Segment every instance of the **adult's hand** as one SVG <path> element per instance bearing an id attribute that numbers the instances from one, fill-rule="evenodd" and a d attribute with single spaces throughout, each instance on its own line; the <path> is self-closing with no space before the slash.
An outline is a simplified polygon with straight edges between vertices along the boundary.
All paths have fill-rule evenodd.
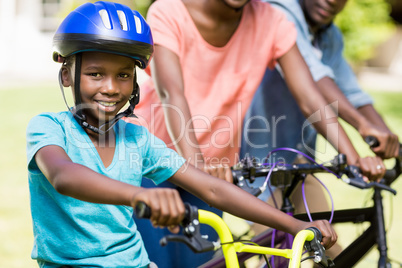
<path id="1" fill-rule="evenodd" d="M 354 164 L 357 166 L 361 169 L 363 175 L 366 181 L 377 181 L 381 179 L 382 179 L 385 174 L 386 170 L 386 168 L 381 158 L 377 156 L 369 156 L 371 157 L 358 158 L 357 162 Z"/>
<path id="2" fill-rule="evenodd" d="M 370 136 L 375 137 L 378 142 L 377 146 L 371 148 L 375 154 L 383 159 L 387 159 L 397 157 L 399 153 L 400 145 L 399 140 L 397 135 L 387 130 L 382 130 L 373 127 L 362 130 L 361 133 L 364 138 Z"/>
<path id="3" fill-rule="evenodd" d="M 221 164 L 217 165 L 205 164 L 203 170 L 207 173 L 213 176 L 224 180 L 230 183 L 233 183 L 233 179 L 232 174 L 230 167 L 230 166 Z"/>

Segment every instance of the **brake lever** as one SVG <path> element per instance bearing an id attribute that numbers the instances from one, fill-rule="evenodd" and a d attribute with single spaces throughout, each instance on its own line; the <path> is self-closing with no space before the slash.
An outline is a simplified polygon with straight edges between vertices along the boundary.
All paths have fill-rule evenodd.
<path id="1" fill-rule="evenodd" d="M 251 183 L 254 182 L 255 178 L 255 169 L 257 165 L 255 158 L 245 157 L 247 158 L 242 159 L 241 161 L 231 168 L 233 180 L 233 183 L 242 189 L 251 194 L 257 197 L 264 191 L 259 187 L 252 187 L 248 185 L 247 179 L 249 179 Z M 246 180 L 245 174 L 247 174 L 247 178 Z"/>
<path id="2" fill-rule="evenodd" d="M 310 227 L 306 229 L 314 232 L 314 239 L 305 243 L 305 246 L 307 250 L 314 253 L 314 262 L 321 266 L 322 267 L 335 267 L 333 260 L 325 255 L 325 249 L 323 245 L 321 244 L 322 236 L 321 232 L 315 227 Z"/>
<path id="3" fill-rule="evenodd" d="M 365 182 L 361 173 L 360 169 L 356 166 L 351 166 L 351 165 L 345 168 L 345 173 L 347 176 L 347 178 L 342 178 L 343 181 L 349 184 L 358 188 L 363 189 L 375 188 L 388 191 L 396 195 L 397 191 L 385 184 L 376 182 Z"/>
<path id="4" fill-rule="evenodd" d="M 210 251 L 215 249 L 214 243 L 208 240 L 201 235 L 200 230 L 200 224 L 198 220 L 198 208 L 189 204 L 190 203 L 184 203 L 185 207 L 185 216 L 181 224 L 183 228 L 183 235 L 168 235 L 164 237 L 160 240 L 160 245 L 164 246 L 170 241 L 180 242 L 184 243 L 192 249 L 196 253 Z M 151 209 L 146 203 L 142 202 L 138 202 L 135 208 L 134 213 L 137 218 L 141 218 L 148 219 L 151 217 Z"/>
<path id="5" fill-rule="evenodd" d="M 242 170 L 236 170 L 232 169 L 232 171 L 233 183 L 242 189 L 255 196 L 259 196 L 262 192 L 261 188 L 251 187 L 248 184 L 245 177 L 244 176 Z"/>
<path id="6" fill-rule="evenodd" d="M 256 187 L 250 186 L 248 180 L 251 183 L 255 181 L 255 177 L 262 176 L 266 176 L 272 169 L 268 166 L 264 166 L 257 164 L 254 158 L 245 157 L 247 158 L 241 160 L 241 161 L 231 168 L 233 180 L 233 183 L 242 189 L 257 197 L 266 190 L 266 186 Z M 270 179 L 271 184 L 276 186 L 279 185 L 285 185 L 287 186 L 291 185 L 292 178 L 296 175 L 304 172 L 311 173 L 315 171 L 318 172 L 324 169 L 318 165 L 299 164 L 288 167 L 273 167 Z M 330 169 L 337 173 L 342 172 L 346 166 L 346 156 L 342 154 L 338 154 L 331 162 L 332 166 Z"/>
<path id="7" fill-rule="evenodd" d="M 174 242 L 181 242 L 186 244 L 192 251 L 196 253 L 200 253 L 216 249 L 214 243 L 208 240 L 201 235 L 200 230 L 200 224 L 198 220 L 198 209 L 194 206 L 189 205 L 191 204 L 185 203 L 186 211 L 186 216 L 182 223 L 183 231 L 183 235 L 168 235 L 163 237 L 160 241 L 160 246 L 166 246 L 169 241 Z"/>
<path id="8" fill-rule="evenodd" d="M 194 236 L 189 237 L 182 235 L 168 235 L 163 237 L 160 241 L 160 245 L 162 246 L 166 246 L 168 242 L 180 242 L 185 244 L 195 253 L 200 253 L 208 251 L 211 251 L 215 249 L 215 245 L 212 242 L 202 238 L 200 234 L 193 234 Z"/>

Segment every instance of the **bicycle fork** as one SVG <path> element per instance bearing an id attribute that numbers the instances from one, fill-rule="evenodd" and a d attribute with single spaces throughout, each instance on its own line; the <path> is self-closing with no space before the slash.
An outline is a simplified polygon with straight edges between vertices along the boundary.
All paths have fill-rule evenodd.
<path id="1" fill-rule="evenodd" d="M 390 268 L 391 265 L 388 259 L 388 252 L 385 226 L 383 205 L 382 200 L 381 190 L 375 188 L 373 197 L 374 205 L 369 208 L 360 209 L 358 213 L 356 210 L 354 217 L 353 215 L 346 216 L 345 213 L 341 220 L 336 215 L 333 223 L 342 222 L 360 222 L 369 221 L 372 225 L 352 243 L 345 249 L 334 259 L 334 263 L 339 267 L 352 267 L 377 243 L 379 253 L 378 268 Z M 360 218 L 360 221 L 357 219 Z"/>
<path id="2" fill-rule="evenodd" d="M 377 243 L 380 256 L 379 258 L 378 265 L 379 268 L 389 268 L 392 266 L 389 262 L 387 252 L 388 250 L 387 245 L 385 225 L 384 215 L 384 211 L 382 201 L 382 197 L 381 192 L 379 189 L 375 189 L 374 192 L 374 204 L 376 212 L 376 217 L 375 217 L 377 232 Z"/>

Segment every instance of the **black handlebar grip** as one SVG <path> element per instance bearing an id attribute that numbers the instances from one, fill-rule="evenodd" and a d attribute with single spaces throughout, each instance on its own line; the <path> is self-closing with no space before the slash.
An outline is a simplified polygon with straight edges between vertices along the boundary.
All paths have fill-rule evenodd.
<path id="1" fill-rule="evenodd" d="M 389 169 L 391 170 L 386 170 L 386 172 L 384 176 L 384 178 L 387 182 L 388 185 L 399 176 L 396 170 L 394 169 Z"/>
<path id="2" fill-rule="evenodd" d="M 364 139 L 366 143 L 371 147 L 369 148 L 374 148 L 379 146 L 380 144 L 376 137 L 372 136 L 366 136 L 368 137 L 364 137 L 366 138 Z"/>
<path id="3" fill-rule="evenodd" d="M 144 219 L 149 219 L 151 216 L 151 210 L 149 206 L 143 202 L 138 202 L 135 207 L 135 214 L 137 218 Z"/>
<path id="4" fill-rule="evenodd" d="M 364 139 L 365 141 L 370 147 L 370 148 L 374 148 L 379 146 L 380 144 L 376 137 L 372 136 L 368 136 Z M 402 155 L 402 145 L 400 142 L 399 152 L 399 156 L 401 159 Z"/>

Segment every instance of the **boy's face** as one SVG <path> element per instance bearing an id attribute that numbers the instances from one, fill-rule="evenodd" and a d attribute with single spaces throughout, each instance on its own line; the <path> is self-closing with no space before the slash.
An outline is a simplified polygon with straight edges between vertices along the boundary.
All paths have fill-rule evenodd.
<path id="1" fill-rule="evenodd" d="M 304 0 L 303 7 L 304 12 L 306 15 L 308 20 L 312 27 L 319 27 L 327 25 L 331 23 L 334 19 L 338 13 L 342 11 L 347 1 L 348 0 Z"/>
<path id="2" fill-rule="evenodd" d="M 111 120 L 123 107 L 128 101 L 133 89 L 133 80 L 135 76 L 135 64 L 133 59 L 123 56 L 108 53 L 94 52 L 83 52 L 82 59 L 80 89 L 83 108 L 89 108 L 82 111 L 87 117 L 87 121 L 95 125 Z"/>

